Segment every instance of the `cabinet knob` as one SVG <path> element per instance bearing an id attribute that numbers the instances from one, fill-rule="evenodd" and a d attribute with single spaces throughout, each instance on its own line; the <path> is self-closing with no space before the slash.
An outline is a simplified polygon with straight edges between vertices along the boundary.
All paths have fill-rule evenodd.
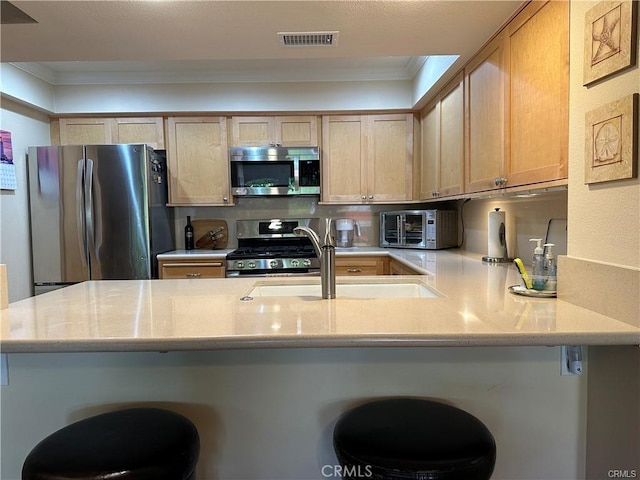
<path id="1" fill-rule="evenodd" d="M 349 273 L 361 273 L 362 271 L 362 269 L 358 268 L 348 268 L 347 271 Z"/>
<path id="2" fill-rule="evenodd" d="M 229 199 L 227 198 L 229 197 L 223 197 L 223 202 L 227 203 Z"/>
<path id="3" fill-rule="evenodd" d="M 369 197 L 367 197 L 371 200 L 375 197 L 373 195 L 369 195 Z"/>
<path id="4" fill-rule="evenodd" d="M 361 198 L 362 200 L 366 200 L 366 196 L 364 195 L 362 195 Z"/>
<path id="5" fill-rule="evenodd" d="M 187 273 L 186 276 L 188 278 L 197 278 L 201 277 L 201 273 Z"/>

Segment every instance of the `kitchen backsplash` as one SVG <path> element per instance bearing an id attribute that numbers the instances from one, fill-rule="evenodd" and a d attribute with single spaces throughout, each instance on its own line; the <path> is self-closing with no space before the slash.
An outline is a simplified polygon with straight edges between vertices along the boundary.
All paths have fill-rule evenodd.
<path id="1" fill-rule="evenodd" d="M 470 200 L 465 203 L 461 200 L 423 204 L 367 205 L 319 205 L 317 197 L 255 197 L 237 198 L 235 207 L 175 207 L 175 229 L 178 249 L 184 248 L 184 238 L 183 233 L 187 214 L 194 219 L 225 219 L 229 229 L 228 249 L 237 247 L 235 221 L 239 219 L 298 218 L 352 218 L 359 222 L 361 229 L 361 237 L 355 239 L 355 246 L 379 246 L 379 212 L 386 211 L 408 209 L 454 208 L 461 209 L 464 226 L 464 241 L 462 246 L 464 250 L 483 254 L 487 254 L 487 213 L 498 207 L 506 212 L 507 226 L 507 236 L 510 256 L 521 256 L 527 260 L 532 250 L 528 239 L 535 237 L 544 237 L 550 220 L 567 220 L 567 191 L 561 191 L 527 198 L 509 197 Z M 558 255 L 567 253 L 557 249 Z"/>

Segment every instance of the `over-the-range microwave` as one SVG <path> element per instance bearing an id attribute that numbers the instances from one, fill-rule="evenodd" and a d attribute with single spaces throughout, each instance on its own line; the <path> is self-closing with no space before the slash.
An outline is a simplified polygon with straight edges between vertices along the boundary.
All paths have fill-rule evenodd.
<path id="1" fill-rule="evenodd" d="M 268 147 L 232 147 L 229 152 L 231 175 L 232 194 L 236 196 L 257 196 L 274 195 L 278 196 L 299 195 L 318 195 L 320 191 L 320 156 L 318 147 L 292 147 L 270 146 Z"/>
<path id="2" fill-rule="evenodd" d="M 458 225 L 457 210 L 437 210 L 409 210 L 380 212 L 380 246 L 387 247 L 430 249 L 440 249 L 458 246 Z"/>

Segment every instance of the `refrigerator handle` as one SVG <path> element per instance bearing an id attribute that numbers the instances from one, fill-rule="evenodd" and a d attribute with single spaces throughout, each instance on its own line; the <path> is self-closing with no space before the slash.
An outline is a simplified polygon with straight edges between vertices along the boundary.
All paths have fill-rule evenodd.
<path id="1" fill-rule="evenodd" d="M 84 188 L 85 186 L 85 215 L 87 227 L 87 232 L 89 255 L 95 250 L 95 237 L 93 215 L 93 160 L 86 158 L 86 170 Z"/>
<path id="2" fill-rule="evenodd" d="M 88 253 L 86 237 L 84 234 L 85 230 L 85 215 L 83 211 L 84 206 L 83 195 L 84 159 L 80 159 L 77 163 L 76 192 L 77 218 L 77 233 L 79 245 L 82 245 L 83 253 L 81 259 L 83 266 L 86 266 L 88 262 Z"/>

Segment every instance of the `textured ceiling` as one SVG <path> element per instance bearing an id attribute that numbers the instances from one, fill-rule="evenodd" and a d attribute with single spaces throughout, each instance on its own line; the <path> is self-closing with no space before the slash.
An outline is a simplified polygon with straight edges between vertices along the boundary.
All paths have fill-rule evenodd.
<path id="1" fill-rule="evenodd" d="M 50 69 L 69 75 L 75 71 L 141 71 L 132 64 L 115 63 L 103 65 L 99 62 L 148 62 L 149 69 L 178 71 L 216 69 L 231 72 L 274 69 L 299 65 L 311 74 L 322 69 L 347 70 L 351 63 L 372 69 L 374 64 L 383 72 L 384 57 L 406 57 L 386 68 L 406 71 L 409 58 L 437 54 L 454 54 L 468 59 L 521 5 L 522 1 L 419 1 L 388 1 L 382 0 L 334 1 L 183 1 L 161 0 L 133 1 L 34 1 L 13 0 L 13 4 L 38 22 L 33 24 L 2 25 L 0 59 L 5 62 L 94 62 L 90 64 L 45 63 Z M 278 40 L 276 32 L 323 31 L 336 30 L 340 32 L 337 47 L 283 47 Z M 339 59 L 334 61 L 320 60 L 317 67 L 309 59 Z"/>

